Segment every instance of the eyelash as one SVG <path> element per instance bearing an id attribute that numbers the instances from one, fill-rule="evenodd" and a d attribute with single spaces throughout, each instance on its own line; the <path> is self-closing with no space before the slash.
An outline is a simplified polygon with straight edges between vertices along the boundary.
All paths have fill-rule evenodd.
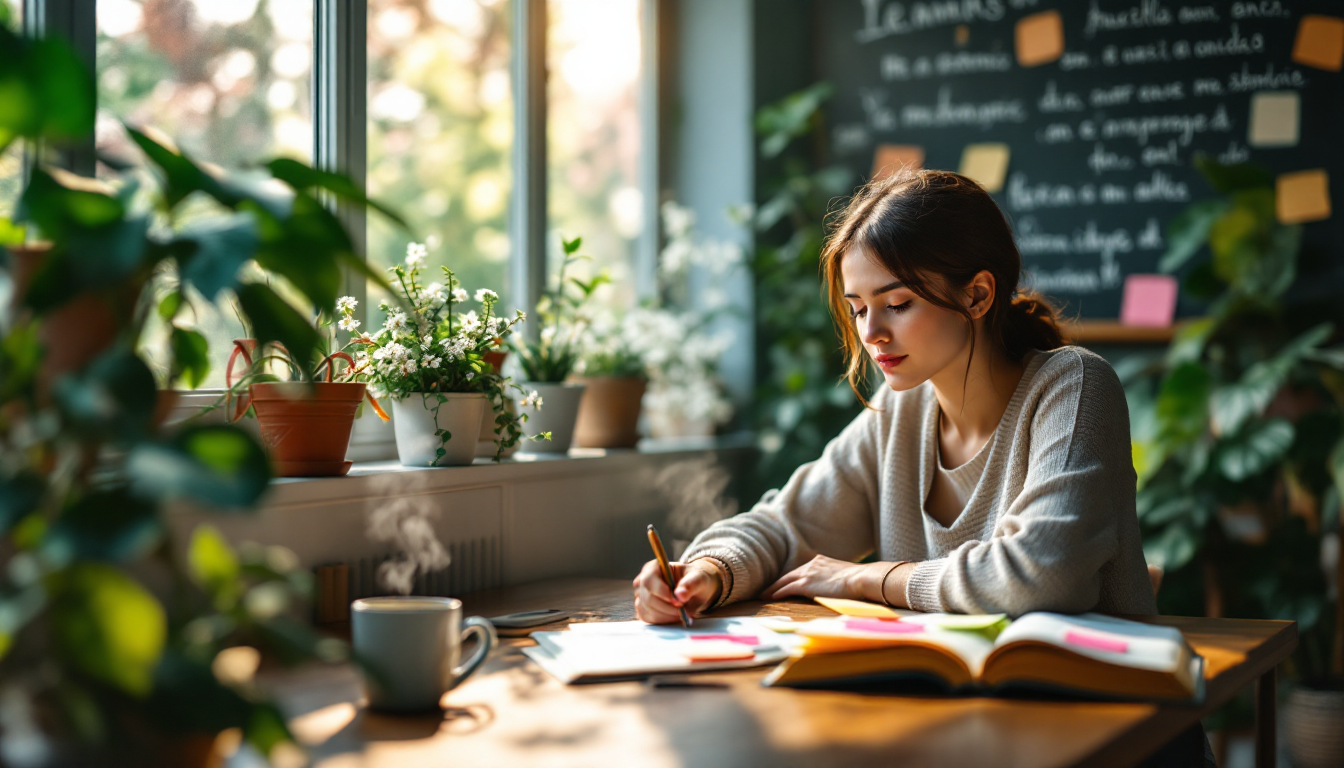
<path id="1" fill-rule="evenodd" d="M 899 314 L 911 308 L 912 300 L 908 300 L 898 305 L 888 305 L 887 309 L 891 310 Z M 850 313 L 852 321 L 856 320 L 866 314 L 866 306 L 862 311 L 856 312 L 851 309 Z"/>

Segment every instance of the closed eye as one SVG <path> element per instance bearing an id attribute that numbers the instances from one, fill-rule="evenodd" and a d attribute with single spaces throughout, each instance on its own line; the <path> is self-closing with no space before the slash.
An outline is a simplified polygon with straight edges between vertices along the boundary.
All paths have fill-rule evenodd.
<path id="1" fill-rule="evenodd" d="M 911 308 L 913 300 L 908 300 L 898 305 L 887 305 L 886 309 L 898 314 L 906 311 Z M 850 312 L 851 320 L 856 320 L 861 317 L 865 317 L 867 309 L 865 306 L 863 309 L 856 311 L 851 308 Z"/>

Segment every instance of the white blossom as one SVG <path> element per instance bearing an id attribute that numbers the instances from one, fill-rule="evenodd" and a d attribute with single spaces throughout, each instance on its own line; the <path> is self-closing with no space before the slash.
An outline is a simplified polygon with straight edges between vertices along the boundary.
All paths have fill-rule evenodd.
<path id="1" fill-rule="evenodd" d="M 423 367 L 436 369 L 440 367 L 441 360 L 442 359 L 432 354 L 427 354 L 423 359 Z"/>
<path id="2" fill-rule="evenodd" d="M 412 358 L 407 358 L 401 361 L 399 369 L 402 375 L 409 375 L 414 373 L 417 369 L 416 361 Z"/>
<path id="3" fill-rule="evenodd" d="M 352 333 L 360 326 L 361 322 L 349 316 L 344 316 L 339 320 L 337 325 L 340 330 L 350 332 Z"/>
<path id="4" fill-rule="evenodd" d="M 403 330 L 407 327 L 407 315 L 403 312 L 394 312 L 389 314 L 384 324 L 384 329 L 391 332 L 395 332 Z"/>
<path id="5" fill-rule="evenodd" d="M 455 288 L 452 292 L 452 298 L 455 303 L 462 303 L 467 301 L 469 297 L 468 293 L 465 289 L 459 288 Z"/>
<path id="6" fill-rule="evenodd" d="M 482 329 L 483 325 L 482 321 L 477 315 L 475 311 L 471 311 L 462 317 L 461 322 L 462 331 L 467 334 L 474 335 Z"/>
<path id="7" fill-rule="evenodd" d="M 405 261 L 406 265 L 412 267 L 417 267 L 424 263 L 428 250 L 424 244 L 411 242 L 407 246 Z"/>
<path id="8" fill-rule="evenodd" d="M 358 305 L 358 301 L 353 297 L 349 296 L 345 296 L 338 299 L 336 303 L 336 309 L 340 312 L 347 314 L 354 311 Z"/>
<path id="9" fill-rule="evenodd" d="M 488 298 L 492 300 L 498 299 L 498 294 L 492 290 L 487 288 L 481 288 L 476 291 L 475 296 L 475 300 L 478 302 L 484 303 Z"/>
<path id="10" fill-rule="evenodd" d="M 433 305 L 439 305 L 445 303 L 447 299 L 447 295 L 444 286 L 436 282 L 432 282 L 421 291 L 421 297 L 424 301 Z"/>
<path id="11" fill-rule="evenodd" d="M 542 398 L 536 390 L 532 390 L 524 396 L 520 402 L 521 407 L 534 407 L 538 409 L 542 408 Z"/>

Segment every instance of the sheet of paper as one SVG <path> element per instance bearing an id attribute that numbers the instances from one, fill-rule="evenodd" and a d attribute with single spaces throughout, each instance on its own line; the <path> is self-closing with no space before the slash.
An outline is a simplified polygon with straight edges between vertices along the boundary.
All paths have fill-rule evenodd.
<path id="1" fill-rule="evenodd" d="M 1010 157 L 1010 151 L 1007 144 L 999 143 L 968 144 L 964 149 L 958 172 L 980 183 L 990 193 L 999 192 L 1003 188 Z"/>
<path id="2" fill-rule="evenodd" d="M 1331 214 L 1331 205 L 1327 172 L 1322 168 L 1278 175 L 1276 182 L 1276 197 L 1277 217 L 1280 222 L 1286 224 L 1305 223 L 1329 218 Z"/>
<path id="3" fill-rule="evenodd" d="M 899 619 L 900 615 L 897 611 L 889 607 L 863 601 L 839 598 L 823 597 L 814 597 L 816 602 L 842 615 L 853 617 Z"/>
<path id="4" fill-rule="evenodd" d="M 1344 64 L 1344 19 L 1332 16 L 1316 15 L 1303 15 L 1300 21 L 1292 53 L 1292 60 L 1298 63 L 1329 71 L 1339 72 Z"/>
<path id="5" fill-rule="evenodd" d="M 1178 281 L 1170 275 L 1150 274 L 1134 274 L 1126 277 L 1123 292 L 1120 323 L 1127 326 L 1170 327 L 1173 321 L 1179 290 Z"/>
<path id="6" fill-rule="evenodd" d="M 1027 16 L 1018 21 L 1015 30 L 1015 45 L 1018 64 L 1023 67 L 1032 67 L 1053 62 L 1060 58 L 1064 50 L 1064 38 L 1062 20 L 1058 11 L 1050 10 Z"/>
<path id="7" fill-rule="evenodd" d="M 914 171 L 922 169 L 925 156 L 923 148 L 919 146 L 905 145 L 880 144 L 875 151 L 873 167 L 871 176 L 875 179 L 885 178 L 899 171 Z"/>
<path id="8" fill-rule="evenodd" d="M 1248 142 L 1251 146 L 1262 147 L 1289 147 L 1298 145 L 1300 132 L 1300 98 L 1298 92 L 1288 91 L 1264 91 L 1253 94 L 1251 102 L 1251 114 L 1248 131 Z"/>

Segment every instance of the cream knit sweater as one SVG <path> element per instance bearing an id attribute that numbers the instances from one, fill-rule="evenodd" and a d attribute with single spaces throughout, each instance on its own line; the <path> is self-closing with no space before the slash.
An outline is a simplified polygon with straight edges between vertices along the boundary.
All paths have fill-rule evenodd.
<path id="1" fill-rule="evenodd" d="M 777 578 L 820 554 L 855 562 L 874 552 L 881 561 L 918 561 L 905 589 L 907 603 L 916 610 L 970 613 L 1005 612 L 1015 616 L 1031 611 L 1157 613 L 1143 555 L 1135 506 L 1135 473 L 1132 465 L 1127 404 L 1120 382 L 1106 360 L 1084 349 L 1070 346 L 1029 355 L 1024 373 L 987 448 L 982 474 L 961 514 L 946 529 L 923 510 L 938 459 L 936 431 L 940 409 L 929 382 L 902 393 L 883 388 L 872 404 L 829 443 L 819 459 L 798 468 L 783 489 L 768 492 L 750 511 L 716 523 L 698 535 L 681 559 L 713 558 L 726 567 L 729 576 L 719 604 L 752 598 Z"/>

